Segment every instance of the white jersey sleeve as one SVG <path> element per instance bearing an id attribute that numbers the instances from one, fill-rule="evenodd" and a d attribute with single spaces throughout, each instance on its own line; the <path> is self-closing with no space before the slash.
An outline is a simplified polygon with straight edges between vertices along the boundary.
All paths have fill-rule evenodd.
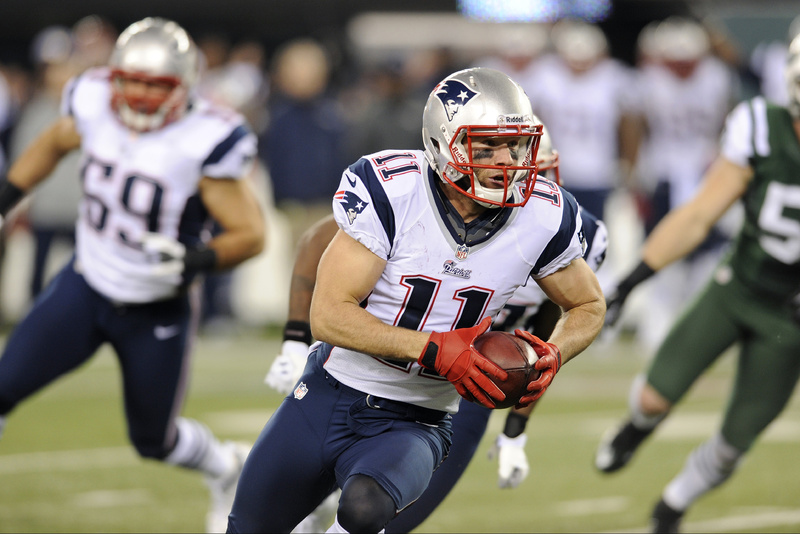
<path id="1" fill-rule="evenodd" d="M 768 137 L 768 126 L 766 118 L 766 100 L 762 97 L 757 97 L 749 101 L 740 102 L 726 118 L 725 128 L 721 137 L 721 153 L 726 159 L 743 167 L 749 166 L 749 160 L 755 152 L 766 157 L 770 152 Z"/>

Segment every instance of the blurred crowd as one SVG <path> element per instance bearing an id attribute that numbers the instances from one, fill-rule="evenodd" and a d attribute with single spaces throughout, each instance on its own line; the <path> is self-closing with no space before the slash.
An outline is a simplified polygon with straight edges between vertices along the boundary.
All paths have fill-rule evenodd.
<path id="1" fill-rule="evenodd" d="M 198 90 L 206 97 L 244 113 L 259 138 L 259 159 L 251 177 L 261 197 L 269 226 L 268 252 L 231 273 L 207 279 L 205 329 L 223 331 L 242 323 L 282 323 L 295 244 L 304 230 L 331 211 L 331 199 L 344 168 L 362 155 L 388 148 L 421 149 L 421 109 L 434 84 L 451 72 L 469 66 L 487 66 L 506 72 L 526 89 L 537 114 L 547 126 L 560 159 L 560 179 L 586 209 L 607 222 L 611 236 L 608 260 L 598 275 L 605 290 L 614 286 L 616 276 L 634 263 L 641 241 L 664 214 L 692 196 L 706 168 L 716 155 L 717 143 L 727 112 L 750 91 L 760 91 L 773 101 L 787 102 L 783 71 L 787 43 L 800 24 L 745 56 L 724 32 L 693 19 L 672 17 L 645 25 L 638 37 L 633 65 L 614 58 L 606 35 L 598 25 L 565 19 L 554 24 L 497 25 L 496 48 L 478 56 L 453 49 L 414 50 L 366 60 L 308 37 L 291 40 L 270 51 L 257 41 L 234 41 L 222 34 L 193 35 L 206 61 Z M 0 173 L 59 111 L 60 95 L 66 80 L 89 67 L 106 63 L 117 36 L 117 28 L 100 16 L 87 16 L 70 27 L 53 26 L 42 29 L 30 43 L 30 66 L 0 65 Z M 22 313 L 69 254 L 80 189 L 78 155 L 62 162 L 55 175 L 29 197 L 3 229 L 0 309 L 9 323 Z M 737 214 L 733 212 L 704 247 L 689 259 L 660 273 L 639 306 L 631 305 L 627 322 L 647 346 L 656 347 L 676 310 L 702 282 L 737 229 Z"/>

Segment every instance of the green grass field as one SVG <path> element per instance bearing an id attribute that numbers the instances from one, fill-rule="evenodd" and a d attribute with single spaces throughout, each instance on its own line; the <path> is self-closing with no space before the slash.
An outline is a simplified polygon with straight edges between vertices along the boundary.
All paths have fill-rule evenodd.
<path id="1" fill-rule="evenodd" d="M 631 341 L 596 344 L 562 371 L 528 426 L 531 475 L 517 490 L 497 490 L 495 463 L 487 459 L 487 450 L 502 425 L 503 413 L 494 414 L 488 431 L 473 462 L 455 490 L 419 530 L 425 532 L 644 532 L 651 507 L 665 484 L 680 469 L 688 452 L 716 429 L 729 387 L 733 358 L 728 354 L 695 388 L 625 470 L 610 476 L 599 475 L 591 465 L 595 447 L 603 432 L 625 414 L 629 381 L 645 362 Z M 198 474 L 139 459 L 127 442 L 122 413 L 118 367 L 110 351 L 103 350 L 87 366 L 64 378 L 22 405 L 10 416 L 0 448 L 0 532 L 200 532 L 203 528 L 208 494 Z M 800 532 L 800 479 L 797 460 L 800 441 L 800 399 L 795 398 L 781 418 L 767 432 L 735 476 L 723 487 L 698 502 L 685 519 L 686 532 Z M 263 384 L 263 377 L 279 347 L 278 337 L 244 334 L 234 338 L 202 338 L 198 341 L 191 385 L 184 413 L 204 421 L 222 438 L 252 441 L 282 398 Z"/>

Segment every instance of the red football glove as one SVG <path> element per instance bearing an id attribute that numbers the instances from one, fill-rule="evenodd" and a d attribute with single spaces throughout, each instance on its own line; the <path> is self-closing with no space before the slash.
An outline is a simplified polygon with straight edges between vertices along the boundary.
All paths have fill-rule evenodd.
<path id="1" fill-rule="evenodd" d="M 534 365 L 534 369 L 541 371 L 539 378 L 528 383 L 527 390 L 529 394 L 522 396 L 516 407 L 520 409 L 532 403 L 542 396 L 553 380 L 555 375 L 561 367 L 561 355 L 559 349 L 553 344 L 545 342 L 527 331 L 516 329 L 514 333 L 517 337 L 521 338 L 528 342 L 533 348 L 539 358 Z"/>
<path id="2" fill-rule="evenodd" d="M 460 395 L 468 400 L 476 402 L 488 408 L 494 408 L 495 400 L 499 402 L 505 399 L 505 395 L 490 378 L 502 381 L 508 377 L 507 372 L 475 350 L 472 344 L 475 338 L 487 331 L 491 323 L 491 318 L 487 317 L 474 327 L 458 329 L 447 332 L 432 332 L 425 347 L 417 362 L 425 368 L 432 369 L 452 383 Z"/>

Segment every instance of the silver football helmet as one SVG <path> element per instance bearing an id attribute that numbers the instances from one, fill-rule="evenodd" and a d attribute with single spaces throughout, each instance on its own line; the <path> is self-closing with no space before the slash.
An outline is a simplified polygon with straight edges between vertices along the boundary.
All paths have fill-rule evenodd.
<path id="1" fill-rule="evenodd" d="M 696 62 L 700 60 L 711 52 L 711 45 L 708 33 L 702 24 L 688 18 L 672 16 L 666 19 L 657 26 L 653 37 L 657 56 L 662 60 L 668 62 Z"/>
<path id="2" fill-rule="evenodd" d="M 530 102 L 523 89 L 506 75 L 496 70 L 484 68 L 472 68 L 453 73 L 438 84 L 431 93 L 424 108 L 422 134 L 427 159 L 443 181 L 452 185 L 460 192 L 488 208 L 524 206 L 530 196 L 536 177 L 535 159 L 543 126 L 533 113 Z M 520 137 L 520 144 L 513 166 L 474 164 L 471 145 L 474 139 L 487 137 Z M 492 189 L 481 185 L 475 175 L 476 168 L 502 170 L 504 184 L 503 188 Z"/>
<path id="3" fill-rule="evenodd" d="M 800 119 L 800 35 L 797 35 L 790 43 L 788 50 L 786 67 L 785 68 L 785 77 L 789 99 L 788 108 L 791 114 L 794 119 Z"/>
<path id="4" fill-rule="evenodd" d="M 110 59 L 112 94 L 112 107 L 123 124 L 133 130 L 141 132 L 158 129 L 182 116 L 187 109 L 189 96 L 199 76 L 199 54 L 196 46 L 186 31 L 176 23 L 167 19 L 149 17 L 133 24 L 123 31 L 118 38 Z M 126 81 L 134 81 L 157 84 L 169 89 L 165 96 L 143 96 L 136 94 L 126 94 L 125 85 Z"/>
<path id="5" fill-rule="evenodd" d="M 554 149 L 547 127 L 543 125 L 536 161 L 537 167 L 537 172 L 544 175 L 559 185 L 561 184 L 559 169 L 559 156 L 558 151 Z M 552 171 L 552 177 L 550 174 L 548 171 Z"/>

